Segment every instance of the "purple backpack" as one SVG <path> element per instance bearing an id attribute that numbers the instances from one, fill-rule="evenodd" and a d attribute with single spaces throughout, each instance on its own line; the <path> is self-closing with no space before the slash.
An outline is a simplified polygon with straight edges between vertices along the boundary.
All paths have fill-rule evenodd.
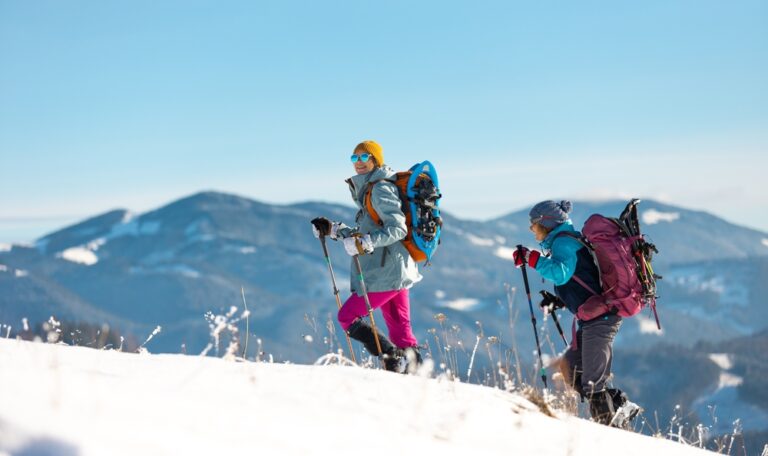
<path id="1" fill-rule="evenodd" d="M 578 310 L 577 317 L 585 321 L 612 311 L 623 317 L 632 317 L 648 305 L 652 308 L 658 329 L 661 329 L 656 309 L 656 280 L 662 278 L 654 273 L 651 267 L 652 254 L 658 252 L 655 246 L 647 242 L 640 232 L 636 206 L 641 200 L 633 199 L 627 206 L 619 218 L 610 218 L 597 214 L 591 215 L 584 224 L 581 236 L 567 232 L 561 233 L 576 239 L 587 247 L 592 255 L 599 272 L 602 293 L 598 293 L 577 277 L 573 276 L 575 280 L 593 294 Z"/>

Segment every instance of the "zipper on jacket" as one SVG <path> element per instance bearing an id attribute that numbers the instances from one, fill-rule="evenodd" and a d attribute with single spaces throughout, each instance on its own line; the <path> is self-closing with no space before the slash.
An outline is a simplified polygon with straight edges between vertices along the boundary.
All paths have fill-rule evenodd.
<path id="1" fill-rule="evenodd" d="M 384 267 L 387 254 L 389 251 L 387 246 L 385 246 L 383 250 L 383 252 L 381 262 L 381 267 Z"/>

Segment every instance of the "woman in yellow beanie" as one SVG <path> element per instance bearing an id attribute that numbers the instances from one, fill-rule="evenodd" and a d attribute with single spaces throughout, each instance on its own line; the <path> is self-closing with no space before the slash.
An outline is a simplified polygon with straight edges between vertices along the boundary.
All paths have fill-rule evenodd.
<path id="1" fill-rule="evenodd" d="M 373 309 L 381 308 L 390 338 L 377 333 L 381 348 L 381 354 L 377 349 L 373 328 L 361 319 L 368 313 L 359 279 L 354 264 L 351 269 L 351 295 L 338 312 L 338 320 L 349 336 L 361 342 L 369 352 L 383 358 L 386 370 L 397 371 L 405 370 L 404 361 L 412 360 L 415 367 L 421 360 L 417 340 L 413 334 L 410 319 L 409 289 L 422 278 L 415 262 L 401 242 L 407 235 L 406 219 L 402 209 L 398 189 L 394 183 L 397 173 L 385 165 L 382 147 L 374 141 L 366 140 L 355 146 L 351 160 L 356 174 L 347 180 L 352 198 L 359 209 L 356 217 L 357 227 L 352 227 L 320 217 L 312 221 L 315 236 L 328 236 L 335 240 L 341 239 L 349 256 L 359 255 L 370 303 Z M 377 224 L 366 209 L 364 197 L 371 185 L 371 203 L 382 222 Z"/>

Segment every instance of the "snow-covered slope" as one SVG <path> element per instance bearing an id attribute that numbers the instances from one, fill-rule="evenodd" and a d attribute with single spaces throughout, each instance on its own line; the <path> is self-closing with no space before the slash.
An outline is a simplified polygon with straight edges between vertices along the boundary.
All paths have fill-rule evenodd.
<path id="1" fill-rule="evenodd" d="M 564 415 L 554 419 L 546 416 L 524 398 L 495 389 L 437 379 L 393 374 L 378 370 L 336 366 L 310 366 L 226 361 L 218 358 L 174 355 L 130 354 L 84 348 L 0 339 L 0 454 L 156 455 L 285 454 L 446 454 L 589 455 L 614 454 L 631 455 L 692 455 L 709 453 L 672 442 L 605 427 Z"/>

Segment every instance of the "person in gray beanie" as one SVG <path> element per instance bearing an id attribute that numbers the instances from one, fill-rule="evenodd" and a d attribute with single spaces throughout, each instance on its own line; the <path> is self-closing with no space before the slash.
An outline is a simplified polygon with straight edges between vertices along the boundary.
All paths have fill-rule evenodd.
<path id="1" fill-rule="evenodd" d="M 535 223 L 539 224 L 546 228 L 551 229 L 555 228 L 561 224 L 570 220 L 569 215 L 572 209 L 572 202 L 564 200 L 558 203 L 549 200 L 538 203 L 529 211 L 529 216 L 532 224 Z"/>
<path id="2" fill-rule="evenodd" d="M 589 290 L 602 290 L 598 269 L 589 249 L 579 241 L 580 233 L 574 228 L 569 215 L 572 209 L 571 201 L 548 201 L 537 203 L 529 212 L 530 228 L 543 251 L 524 249 L 513 252 L 515 264 L 518 268 L 526 263 L 544 278 L 554 283 L 555 298 L 542 300 L 541 307 L 549 311 L 565 307 L 575 316 L 580 306 L 594 294 Z M 622 322 L 622 318 L 612 311 L 587 321 L 577 320 L 577 331 L 570 347 L 557 363 L 567 383 L 580 394 L 581 398 L 589 401 L 591 417 L 597 422 L 618 427 L 626 427 L 639 411 L 639 407 L 628 400 L 626 394 L 620 390 L 606 387 L 611 372 L 613 342 Z"/>

